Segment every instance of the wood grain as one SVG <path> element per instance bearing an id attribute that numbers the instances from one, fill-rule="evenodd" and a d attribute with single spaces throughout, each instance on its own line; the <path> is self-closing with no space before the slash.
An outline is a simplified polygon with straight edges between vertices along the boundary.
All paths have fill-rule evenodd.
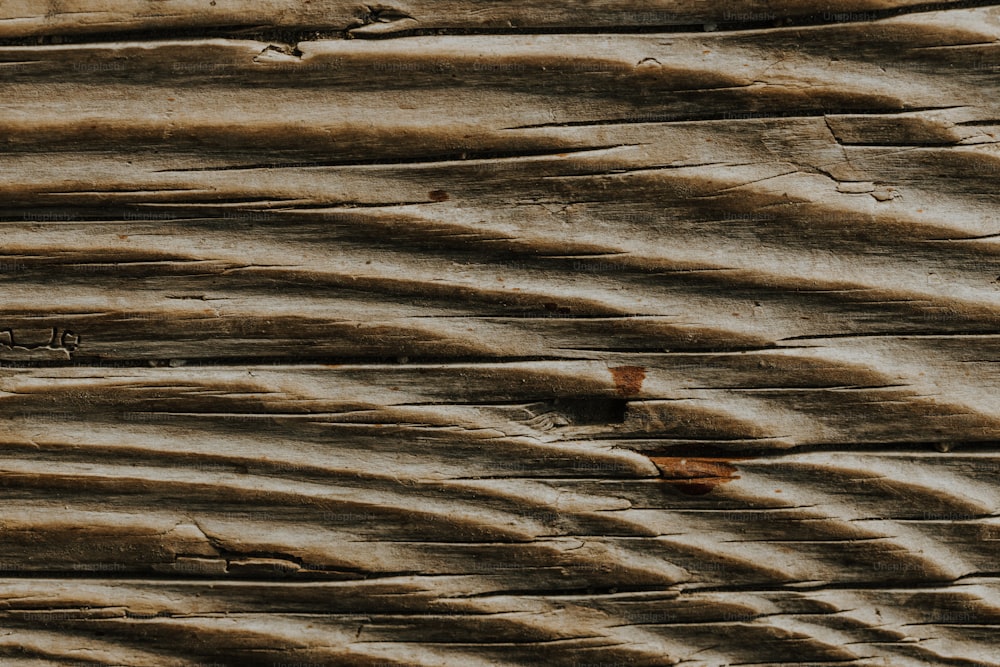
<path id="1" fill-rule="evenodd" d="M 0 9 L 0 664 L 16 666 L 540 665 L 817 665 L 986 667 L 1000 664 L 995 636 L 1000 617 L 1000 257 L 998 251 L 1000 10 L 986 2 L 813 1 L 506 3 L 430 0 L 374 6 L 340 2 L 16 2 Z"/>

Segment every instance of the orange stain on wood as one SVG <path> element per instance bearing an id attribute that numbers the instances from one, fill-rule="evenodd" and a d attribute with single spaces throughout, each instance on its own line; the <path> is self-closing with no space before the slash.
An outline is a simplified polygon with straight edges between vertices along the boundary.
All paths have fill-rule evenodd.
<path id="1" fill-rule="evenodd" d="M 651 461 L 657 466 L 665 482 L 686 495 L 706 495 L 721 485 L 740 478 L 737 467 L 731 464 L 728 459 L 711 458 L 664 457 L 650 457 Z"/>
<path id="2" fill-rule="evenodd" d="M 638 366 L 622 366 L 609 368 L 611 374 L 619 394 L 624 397 L 636 395 L 641 391 L 643 382 L 646 376 L 646 372 L 645 368 Z"/>

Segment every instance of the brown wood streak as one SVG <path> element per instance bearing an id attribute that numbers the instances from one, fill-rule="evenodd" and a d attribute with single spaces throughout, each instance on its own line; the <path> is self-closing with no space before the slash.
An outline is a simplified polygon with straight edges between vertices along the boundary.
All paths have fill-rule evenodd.
<path id="1" fill-rule="evenodd" d="M 925 11 L 929 4 L 920 0 L 845 0 L 833 8 L 805 0 L 775 0 L 763 7 L 752 0 L 737 0 L 719 5 L 695 0 L 640 2 L 633 0 L 583 0 L 577 3 L 538 3 L 521 0 L 483 5 L 462 0 L 416 0 L 370 5 L 342 0 L 318 0 L 306 3 L 282 0 L 265 3 L 243 0 L 223 4 L 197 3 L 186 0 L 159 0 L 155 6 L 139 0 L 124 0 L 94 8 L 93 3 L 46 0 L 26 0 L 6 3 L 0 14 L 0 37 L 61 36 L 126 33 L 146 30 L 210 29 L 240 32 L 261 31 L 270 28 L 317 31 L 326 34 L 354 37 L 383 37 L 422 31 L 455 30 L 518 30 L 526 32 L 541 30 L 670 28 L 674 27 L 712 31 L 721 27 L 774 27 L 801 22 L 836 23 L 866 21 L 901 13 Z M 943 0 L 933 5 L 941 8 L 973 6 L 990 3 L 962 0 Z"/>
<path id="2" fill-rule="evenodd" d="M 379 665 L 997 665 L 1000 432 L 1000 263 L 997 250 L 1000 11 L 984 2 L 843 1 L 835 10 L 813 0 L 645 3 L 605 0 L 550 5 L 429 0 L 372 5 L 327 1 L 97 3 L 14 0 L 0 9 L 0 665 L 174 666 Z"/>

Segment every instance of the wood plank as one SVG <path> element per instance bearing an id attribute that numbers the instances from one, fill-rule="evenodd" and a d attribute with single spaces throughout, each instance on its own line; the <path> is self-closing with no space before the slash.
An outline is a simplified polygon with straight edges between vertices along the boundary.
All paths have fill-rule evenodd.
<path id="1" fill-rule="evenodd" d="M 148 31 L 209 30 L 253 32 L 279 29 L 360 38 L 373 38 L 443 31 L 508 31 L 581 30 L 620 31 L 678 29 L 710 32 L 722 29 L 774 27 L 791 24 L 867 22 L 932 8 L 957 8 L 992 4 L 974 0 L 947 0 L 931 4 L 914 0 L 848 0 L 832 7 L 805 0 L 778 0 L 764 4 L 751 0 L 738 0 L 718 6 L 698 0 L 639 2 L 632 0 L 591 0 L 570 4 L 539 4 L 518 0 L 499 3 L 480 3 L 467 0 L 413 0 L 373 5 L 335 0 L 318 0 L 300 4 L 286 0 L 243 0 L 215 4 L 186 0 L 159 0 L 155 6 L 136 0 L 97 3 L 74 0 L 10 0 L 0 13 L 0 37 L 54 37 Z"/>
<path id="2" fill-rule="evenodd" d="M 1000 10 L 989 2 L 878 0 L 704 3 L 603 0 L 552 5 L 426 0 L 367 5 L 330 1 L 91 3 L 14 0 L 0 7 L 0 664 L 8 665 L 261 665 L 812 665 L 996 667 L 1000 501 L 1000 261 L 997 250 Z"/>

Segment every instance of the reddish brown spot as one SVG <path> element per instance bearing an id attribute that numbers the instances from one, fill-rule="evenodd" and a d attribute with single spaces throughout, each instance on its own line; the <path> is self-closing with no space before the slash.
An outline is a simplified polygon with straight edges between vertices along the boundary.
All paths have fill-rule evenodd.
<path id="1" fill-rule="evenodd" d="M 443 202 L 448 200 L 449 196 L 447 192 L 443 190 L 433 190 L 427 193 L 431 201 L 436 202 Z"/>
<path id="2" fill-rule="evenodd" d="M 728 483 L 741 477 L 736 474 L 739 470 L 726 459 L 711 458 L 663 457 L 649 457 L 659 470 L 664 481 L 682 493 L 689 495 L 706 495 L 722 484 Z"/>
<path id="3" fill-rule="evenodd" d="M 637 366 L 622 366 L 609 368 L 611 374 L 619 394 L 624 397 L 630 396 L 640 393 L 646 374 L 645 368 Z"/>
<path id="4" fill-rule="evenodd" d="M 120 234 L 119 233 L 118 238 L 122 240 L 128 239 L 128 235 L 126 234 Z"/>

